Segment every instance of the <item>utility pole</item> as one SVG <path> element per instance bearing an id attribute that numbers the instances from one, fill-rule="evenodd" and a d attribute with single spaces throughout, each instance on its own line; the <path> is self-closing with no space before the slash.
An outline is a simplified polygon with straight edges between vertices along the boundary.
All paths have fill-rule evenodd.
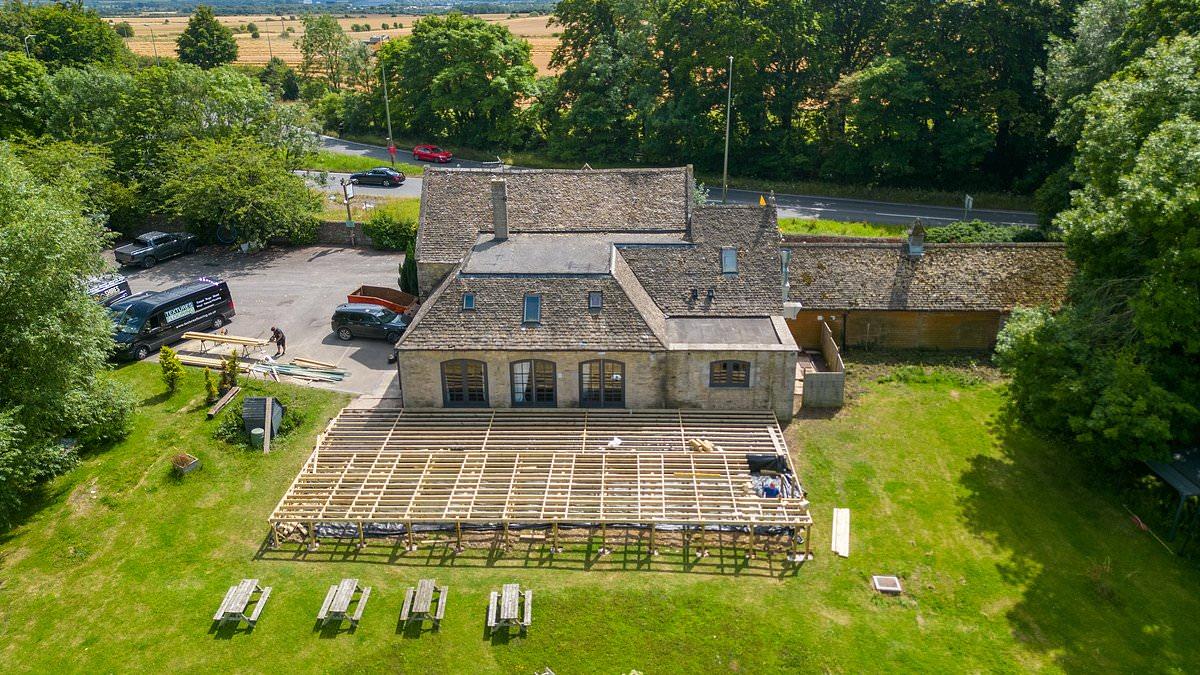
<path id="1" fill-rule="evenodd" d="M 391 165 L 395 167 L 396 150 L 393 143 L 392 130 L 392 125 L 390 115 L 390 106 L 387 83 L 386 66 L 386 62 L 380 59 L 382 74 L 382 78 L 385 108 L 385 113 L 387 120 L 387 128 L 388 132 L 387 139 L 387 144 L 388 150 L 391 160 Z"/>
<path id="2" fill-rule="evenodd" d="M 23 41 L 24 45 L 25 54 L 27 58 L 30 58 L 29 40 L 34 38 L 36 36 L 33 34 L 25 36 Z"/>
<path id="3" fill-rule="evenodd" d="M 160 65 L 159 58 L 157 52 L 155 37 L 153 29 L 149 29 L 151 35 L 151 39 L 153 52 L 153 56 L 155 61 L 155 65 Z"/>
<path id="4" fill-rule="evenodd" d="M 271 43 L 269 27 L 266 32 L 266 36 L 268 44 L 269 54 L 269 58 L 273 60 L 273 49 Z"/>
<path id="5" fill-rule="evenodd" d="M 722 204 L 727 203 L 728 181 L 728 169 L 731 119 L 732 93 L 733 57 L 731 54 L 728 58 L 728 76 L 726 122 L 722 187 Z"/>

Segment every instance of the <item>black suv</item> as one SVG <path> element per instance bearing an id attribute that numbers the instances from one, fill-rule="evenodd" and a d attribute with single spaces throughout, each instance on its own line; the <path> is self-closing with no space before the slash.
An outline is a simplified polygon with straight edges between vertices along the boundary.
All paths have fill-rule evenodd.
<path id="1" fill-rule="evenodd" d="M 189 233 L 176 233 L 148 232 L 136 237 L 133 243 L 116 248 L 114 252 L 117 262 L 122 266 L 140 265 L 148 268 L 167 258 L 193 252 L 197 249 L 197 237 Z"/>
<path id="2" fill-rule="evenodd" d="M 381 338 L 393 343 L 398 341 L 406 329 L 410 321 L 409 317 L 377 305 L 358 303 L 343 303 L 336 308 L 331 321 L 331 327 L 340 340 L 350 340 L 355 337 Z"/>
<path id="3" fill-rule="evenodd" d="M 404 183 L 406 179 L 406 175 L 388 167 L 378 167 L 367 171 L 355 173 L 350 176 L 351 183 L 365 185 L 376 184 L 384 187 L 391 186 L 398 186 Z"/>

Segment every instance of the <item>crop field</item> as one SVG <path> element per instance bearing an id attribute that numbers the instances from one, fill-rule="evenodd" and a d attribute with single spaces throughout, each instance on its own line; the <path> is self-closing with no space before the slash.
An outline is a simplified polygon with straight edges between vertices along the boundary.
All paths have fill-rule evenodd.
<path id="1" fill-rule="evenodd" d="M 262 14 L 219 16 L 219 21 L 234 30 L 239 49 L 237 63 L 264 64 L 274 55 L 292 65 L 299 65 L 301 58 L 298 42 L 303 34 L 303 23 L 298 15 L 293 18 Z M 110 17 L 112 23 L 127 21 L 133 26 L 134 36 L 125 40 L 134 53 L 146 56 L 175 57 L 175 41 L 185 28 L 189 17 L 185 16 Z M 548 66 L 551 54 L 557 43 L 553 27 L 548 26 L 548 16 L 521 16 L 513 18 L 503 14 L 477 15 L 486 21 L 504 24 L 516 35 L 531 43 L 533 63 L 543 75 L 551 72 Z M 373 36 L 382 35 L 392 38 L 410 34 L 413 23 L 423 17 L 411 15 L 362 14 L 338 18 L 339 23 L 352 39 L 366 40 Z M 250 33 L 238 30 L 252 22 L 260 32 L 260 38 L 252 38 Z M 353 25 L 368 25 L 370 30 L 350 32 Z M 399 21 L 401 28 L 381 29 L 385 22 L 389 27 Z M 284 34 L 288 28 L 293 32 Z"/>

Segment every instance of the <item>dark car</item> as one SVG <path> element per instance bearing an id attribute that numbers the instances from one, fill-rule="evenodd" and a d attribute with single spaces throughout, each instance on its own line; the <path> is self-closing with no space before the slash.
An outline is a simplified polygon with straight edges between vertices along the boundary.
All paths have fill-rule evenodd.
<path id="1" fill-rule="evenodd" d="M 227 283 L 215 278 L 200 278 L 194 281 L 164 291 L 138 293 L 112 304 L 108 309 L 114 324 L 115 355 L 121 359 L 144 359 L 164 345 L 176 342 L 185 332 L 219 329 L 231 320 L 235 313 L 235 308 Z"/>
<path id="2" fill-rule="evenodd" d="M 194 252 L 198 245 L 197 237 L 189 233 L 176 233 L 148 232 L 136 237 L 133 243 L 116 248 L 115 255 L 118 263 L 125 266 L 139 265 L 148 268 L 167 258 Z"/>
<path id="3" fill-rule="evenodd" d="M 336 308 L 331 321 L 331 328 L 340 340 L 350 340 L 356 337 L 379 338 L 385 339 L 392 343 L 398 341 L 408 326 L 410 320 L 408 316 L 402 315 L 381 306 L 361 303 L 343 303 Z"/>
<path id="4" fill-rule="evenodd" d="M 374 184 L 382 186 L 398 186 L 404 183 L 406 178 L 405 174 L 399 172 L 387 167 L 378 167 L 367 171 L 356 173 L 350 176 L 351 182 L 355 184 L 368 185 Z"/>
<path id="5" fill-rule="evenodd" d="M 447 163 L 453 160 L 453 156 L 450 152 L 433 145 L 417 145 L 412 151 L 414 159 L 421 161 L 426 161 L 442 163 Z"/>

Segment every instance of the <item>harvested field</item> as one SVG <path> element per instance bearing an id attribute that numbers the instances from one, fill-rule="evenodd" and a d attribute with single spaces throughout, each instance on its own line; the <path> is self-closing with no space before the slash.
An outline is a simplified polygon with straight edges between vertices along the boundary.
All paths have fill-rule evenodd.
<path id="1" fill-rule="evenodd" d="M 265 64 L 273 54 L 292 65 L 300 64 L 299 40 L 303 33 L 303 23 L 298 15 L 294 19 L 263 14 L 218 16 L 221 23 L 234 29 L 239 49 L 238 63 Z M 113 23 L 128 21 L 134 29 L 134 37 L 125 40 L 134 53 L 147 56 L 175 57 L 175 42 L 186 26 L 189 16 L 147 16 L 143 17 L 113 17 L 108 20 Z M 558 42 L 547 16 L 525 16 L 514 18 L 502 14 L 478 15 L 482 19 L 507 25 L 514 34 L 531 42 L 533 63 L 543 75 L 550 73 L 548 66 L 551 53 Z M 412 15 L 367 14 L 338 19 L 339 23 L 353 39 L 365 40 L 375 35 L 385 35 L 392 38 L 410 34 L 413 23 L 423 17 Z M 240 27 L 254 22 L 261 36 L 255 40 L 246 32 L 236 32 Z M 371 30 L 351 32 L 351 25 L 370 25 Z M 380 26 L 386 22 L 389 26 L 399 21 L 403 28 L 382 30 Z M 285 37 L 283 32 L 289 28 L 295 31 Z"/>

